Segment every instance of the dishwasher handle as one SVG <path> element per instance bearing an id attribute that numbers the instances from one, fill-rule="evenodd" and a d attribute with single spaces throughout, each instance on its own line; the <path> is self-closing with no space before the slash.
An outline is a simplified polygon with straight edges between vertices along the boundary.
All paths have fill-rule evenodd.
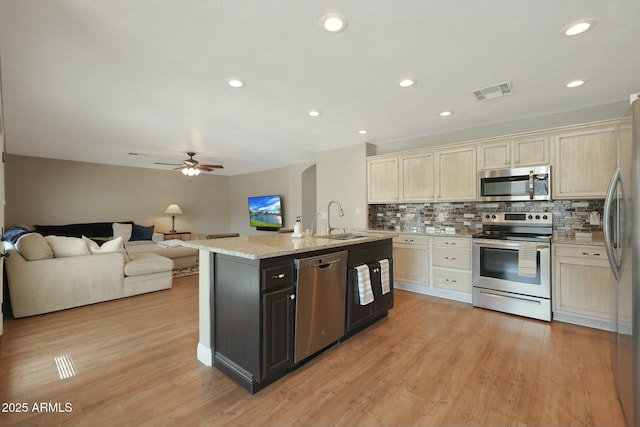
<path id="1" fill-rule="evenodd" d="M 311 257 L 295 259 L 294 261 L 295 267 L 298 270 L 305 268 L 309 268 L 328 269 L 334 264 L 346 261 L 348 252 L 346 251 L 342 251 L 333 253 Z"/>
<path id="2" fill-rule="evenodd" d="M 314 266 L 320 269 L 328 269 L 332 267 L 335 264 L 342 261 L 341 259 L 337 259 L 333 260 Z"/>

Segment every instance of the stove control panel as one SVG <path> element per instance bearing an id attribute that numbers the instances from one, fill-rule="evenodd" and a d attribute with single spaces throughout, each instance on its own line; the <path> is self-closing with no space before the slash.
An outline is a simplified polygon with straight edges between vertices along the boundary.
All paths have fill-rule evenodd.
<path id="1" fill-rule="evenodd" d="M 496 224 L 515 225 L 548 226 L 552 225 L 552 212 L 494 212 L 490 213 L 482 213 L 482 224 Z"/>

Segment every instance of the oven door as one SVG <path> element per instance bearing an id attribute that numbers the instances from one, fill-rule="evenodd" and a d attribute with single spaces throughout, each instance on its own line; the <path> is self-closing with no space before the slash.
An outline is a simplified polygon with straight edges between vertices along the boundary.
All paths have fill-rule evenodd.
<path id="1" fill-rule="evenodd" d="M 473 240 L 472 251 L 473 264 L 472 268 L 473 280 L 473 286 L 524 295 L 546 298 L 550 298 L 551 294 L 550 283 L 550 243 L 544 243 L 522 242 L 477 238 Z M 535 248 L 535 264 L 533 264 L 533 252 L 526 265 L 520 265 L 524 262 L 519 251 Z"/>

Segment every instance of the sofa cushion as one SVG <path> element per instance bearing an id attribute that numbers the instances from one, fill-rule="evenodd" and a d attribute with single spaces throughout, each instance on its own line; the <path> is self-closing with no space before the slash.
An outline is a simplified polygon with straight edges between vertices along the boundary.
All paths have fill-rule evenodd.
<path id="1" fill-rule="evenodd" d="M 121 237 L 124 243 L 131 239 L 132 231 L 132 224 L 114 222 L 112 226 L 113 232 L 113 238 Z"/>
<path id="2" fill-rule="evenodd" d="M 99 254 L 104 253 L 119 252 L 123 251 L 123 245 L 122 238 L 120 237 L 107 241 L 100 245 L 95 241 L 84 236 L 82 238 L 86 244 L 89 250 L 93 254 Z"/>
<path id="3" fill-rule="evenodd" d="M 168 258 L 154 254 L 148 253 L 139 253 L 135 254 L 129 254 L 130 261 L 125 264 L 124 270 L 125 276 L 137 276 L 154 273 L 169 271 L 173 269 L 173 261 Z"/>
<path id="4" fill-rule="evenodd" d="M 89 255 L 90 253 L 86 243 L 81 238 L 61 236 L 46 236 L 45 239 L 53 251 L 54 257 L 59 258 L 76 256 Z"/>
<path id="5" fill-rule="evenodd" d="M 109 238 L 113 236 L 113 221 L 109 222 L 105 222 L 83 223 L 63 225 L 35 225 L 33 229 L 45 236 L 50 235 L 64 236 L 81 238 L 83 235 L 92 238 L 96 237 Z M 119 223 L 132 224 L 134 221 L 119 221 Z"/>
<path id="6" fill-rule="evenodd" d="M 132 231 L 130 241 L 151 241 L 154 231 L 154 225 L 149 226 L 145 227 L 134 223 L 132 226 Z"/>
<path id="7" fill-rule="evenodd" d="M 54 256 L 52 249 L 44 237 L 38 233 L 31 233 L 21 236 L 16 243 L 16 250 L 28 261 L 47 259 L 53 258 Z"/>

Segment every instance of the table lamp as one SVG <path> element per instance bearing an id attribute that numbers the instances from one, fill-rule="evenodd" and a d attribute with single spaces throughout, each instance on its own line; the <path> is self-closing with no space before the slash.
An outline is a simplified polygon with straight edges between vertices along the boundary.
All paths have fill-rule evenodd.
<path id="1" fill-rule="evenodd" d="M 182 210 L 180 208 L 177 204 L 170 204 L 164 212 L 164 214 L 167 214 L 172 216 L 172 227 L 170 231 L 172 233 L 176 232 L 175 227 L 175 215 L 179 215 L 183 214 Z"/>

